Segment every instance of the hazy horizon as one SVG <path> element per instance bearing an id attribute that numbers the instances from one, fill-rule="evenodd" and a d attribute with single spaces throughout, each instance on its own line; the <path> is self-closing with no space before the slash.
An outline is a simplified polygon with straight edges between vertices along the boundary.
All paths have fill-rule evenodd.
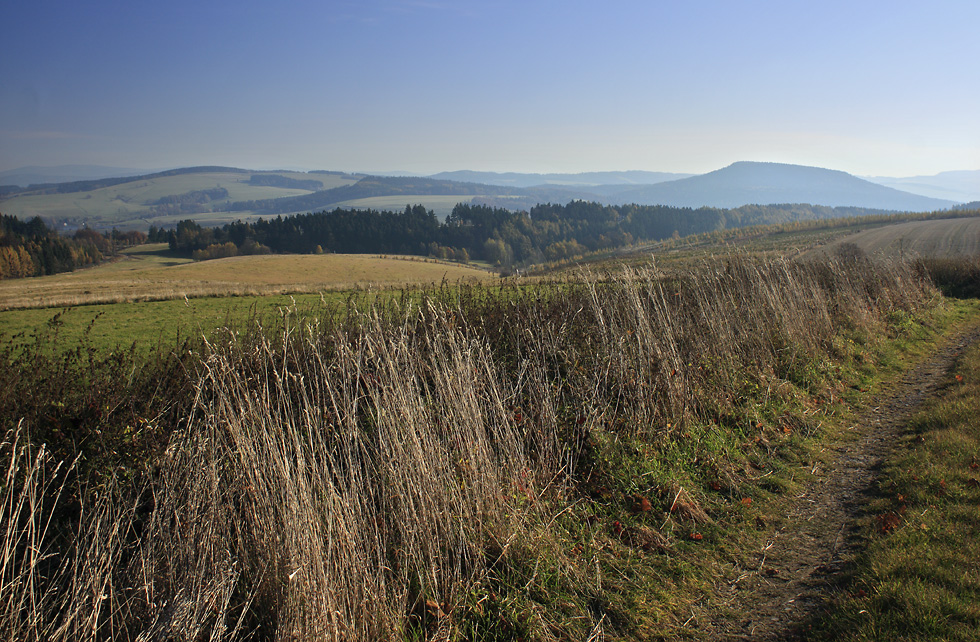
<path id="1" fill-rule="evenodd" d="M 225 167 L 261 172 L 297 172 L 304 173 L 328 171 L 338 171 L 354 175 L 395 176 L 414 176 L 425 177 L 443 174 L 468 172 L 507 175 L 566 175 L 571 176 L 585 174 L 624 174 L 636 172 L 667 173 L 682 176 L 697 176 L 723 169 L 733 164 L 744 162 L 800 165 L 795 163 L 779 163 L 775 161 L 734 161 L 724 166 L 698 173 L 690 172 L 640 169 L 632 168 L 594 169 L 578 170 L 571 172 L 525 172 L 509 170 L 482 170 L 466 167 L 424 172 L 414 172 L 403 170 L 330 167 L 276 166 L 259 167 L 236 165 L 221 165 Z M 37 169 L 46 170 L 62 168 L 113 170 L 119 170 L 132 173 L 152 174 L 196 167 L 205 167 L 209 164 L 195 163 L 186 163 L 181 165 L 147 168 L 119 168 L 100 165 L 73 164 L 55 165 L 34 165 L 0 170 L 0 173 L 8 173 L 12 171 Z M 980 169 L 951 169 L 928 175 L 902 176 L 877 176 L 852 174 L 853 176 L 867 180 L 874 179 L 927 179 L 946 174 L 972 174 L 980 171 Z M 833 167 L 804 166 L 839 171 Z M 104 172 L 101 174 L 108 178 L 115 177 Z M 129 174 L 119 174 L 120 178 Z"/>
<path id="2" fill-rule="evenodd" d="M 143 6 L 96 1 L 82 5 L 55 0 L 37 3 L 9 3 L 0 10 L 0 33 L 6 48 L 0 72 L 0 169 L 78 164 L 152 168 L 221 165 L 258 169 L 298 168 L 424 174 L 458 170 L 543 173 L 640 170 L 700 174 L 740 161 L 767 161 L 830 168 L 861 176 L 909 177 L 980 168 L 980 122 L 974 110 L 980 94 L 980 44 L 972 33 L 980 20 L 980 5 L 965 2 L 792 4 L 701 2 L 668 7 L 633 0 L 600 7 L 591 3 L 377 0 L 362 2 L 175 2 Z"/>

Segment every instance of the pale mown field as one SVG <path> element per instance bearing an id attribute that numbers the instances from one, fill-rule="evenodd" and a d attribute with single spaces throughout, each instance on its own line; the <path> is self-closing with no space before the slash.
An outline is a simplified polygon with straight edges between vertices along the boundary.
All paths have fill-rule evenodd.
<path id="1" fill-rule="evenodd" d="M 95 303 L 170 299 L 188 297 L 269 294 L 330 291 L 353 288 L 388 287 L 462 281 L 472 282 L 497 278 L 492 274 L 479 268 L 412 257 L 387 257 L 337 254 L 244 256 L 200 262 L 170 256 L 164 244 L 136 247 L 118 261 L 97 267 L 51 276 L 0 281 L 0 309 L 61 306 Z"/>
<path id="2" fill-rule="evenodd" d="M 948 219 L 908 222 L 865 230 L 840 239 L 830 246 L 833 249 L 843 243 L 852 243 L 872 255 L 938 258 L 950 258 L 973 257 L 980 255 L 980 217 L 966 219 Z"/>

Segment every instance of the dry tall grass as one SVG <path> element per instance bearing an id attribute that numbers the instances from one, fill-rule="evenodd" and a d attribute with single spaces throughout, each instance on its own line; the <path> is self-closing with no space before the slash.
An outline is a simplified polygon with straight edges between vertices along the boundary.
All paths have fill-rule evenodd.
<path id="1" fill-rule="evenodd" d="M 667 437 L 667 426 L 718 413 L 732 402 L 746 374 L 769 372 L 785 378 L 800 377 L 814 356 L 829 354 L 835 333 L 844 325 L 877 323 L 889 311 L 915 309 L 934 299 L 935 291 L 923 275 L 905 264 L 875 265 L 860 258 L 805 264 L 733 257 L 683 277 L 667 277 L 651 267 L 607 275 L 585 274 L 570 281 L 500 292 L 476 288 L 445 290 L 302 322 L 284 314 L 281 324 L 213 337 L 201 360 L 192 412 L 173 429 L 170 445 L 159 461 L 149 462 L 145 482 L 118 483 L 84 496 L 79 515 L 66 517 L 57 492 L 71 467 L 58 469 L 41 448 L 25 445 L 22 430 L 3 445 L 8 472 L 0 500 L 4 525 L 0 634 L 21 639 L 319 639 L 342 640 L 450 639 L 457 634 L 455 616 L 475 583 L 516 545 L 547 554 L 547 542 L 539 540 L 551 518 L 565 507 L 593 433 L 610 431 L 656 444 Z M 589 625 L 601 632 L 601 617 Z"/>

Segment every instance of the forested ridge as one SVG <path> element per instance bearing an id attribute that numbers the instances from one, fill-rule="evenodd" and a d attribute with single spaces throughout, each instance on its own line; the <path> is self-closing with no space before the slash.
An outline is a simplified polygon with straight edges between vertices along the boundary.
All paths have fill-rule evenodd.
<path id="1" fill-rule="evenodd" d="M 731 209 L 633 205 L 607 206 L 592 202 L 573 201 L 565 205 L 542 204 L 520 212 L 484 205 L 458 204 L 443 223 L 421 205 L 408 206 L 401 212 L 345 209 L 232 223 L 216 228 L 205 228 L 191 220 L 182 221 L 170 232 L 151 229 L 151 240 L 167 240 L 174 251 L 200 259 L 268 252 L 314 253 L 319 252 L 428 255 L 455 260 L 483 260 L 499 266 L 523 265 L 567 259 L 596 251 L 626 246 L 639 241 L 653 241 L 747 226 L 877 214 L 874 210 L 846 207 L 827 207 L 795 204 L 762 206 L 754 205 Z"/>

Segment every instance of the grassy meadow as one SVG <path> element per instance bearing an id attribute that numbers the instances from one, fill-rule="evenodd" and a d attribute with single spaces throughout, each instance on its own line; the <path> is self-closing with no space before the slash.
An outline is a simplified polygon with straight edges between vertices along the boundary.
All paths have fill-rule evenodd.
<path id="1" fill-rule="evenodd" d="M 54 353 L 83 346 L 101 351 L 126 349 L 134 345 L 142 352 L 177 345 L 180 338 L 209 336 L 219 329 L 242 324 L 253 318 L 275 317 L 286 312 L 318 310 L 345 301 L 348 295 L 328 292 L 324 294 L 235 296 L 126 302 L 38 308 L 29 308 L 0 311 L 0 340 L 10 347 L 23 348 L 37 345 Z"/>
<path id="2" fill-rule="evenodd" d="M 0 280 L 0 310 L 33 307 L 62 307 L 85 304 L 214 296 L 255 296 L 268 294 L 305 293 L 370 288 L 385 288 L 467 281 L 481 281 L 496 278 L 481 268 L 414 257 L 327 254 L 319 255 L 277 255 L 243 256 L 199 262 L 172 255 L 163 243 L 135 248 L 125 251 L 121 260 L 76 272 L 26 279 Z"/>

